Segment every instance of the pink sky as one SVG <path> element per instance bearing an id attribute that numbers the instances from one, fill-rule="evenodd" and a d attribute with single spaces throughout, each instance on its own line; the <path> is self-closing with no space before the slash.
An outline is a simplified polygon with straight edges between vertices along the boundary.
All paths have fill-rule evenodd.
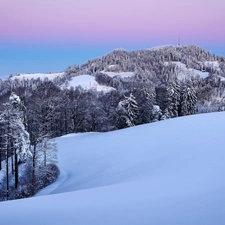
<path id="1" fill-rule="evenodd" d="M 180 33 L 182 39 L 193 43 L 194 41 L 211 42 L 225 42 L 225 0 L 122 0 L 39 0 L 0 0 L 0 41 L 9 42 L 44 42 L 48 43 L 75 42 L 87 42 L 90 40 L 100 43 L 105 42 L 115 42 L 128 41 L 137 43 L 139 41 L 156 40 L 169 41 L 177 38 Z"/>
<path id="2" fill-rule="evenodd" d="M 181 38 L 181 44 L 195 44 L 205 48 L 213 53 L 225 55 L 225 0 L 0 0 L 0 76 L 18 72 L 20 73 L 33 72 L 60 71 L 72 64 L 80 64 L 90 59 L 101 55 L 120 47 L 127 49 L 132 49 L 149 48 L 156 45 L 177 44 L 179 35 Z"/>

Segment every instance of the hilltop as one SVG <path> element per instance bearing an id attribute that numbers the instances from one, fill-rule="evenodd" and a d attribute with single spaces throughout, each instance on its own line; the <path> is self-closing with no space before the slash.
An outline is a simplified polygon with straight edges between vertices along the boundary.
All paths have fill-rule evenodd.
<path id="1" fill-rule="evenodd" d="M 157 77 L 156 81 L 166 82 L 162 80 L 167 74 L 168 79 L 172 79 L 180 75 L 178 71 L 180 65 L 179 63 L 186 66 L 186 69 L 193 69 L 199 71 L 200 78 L 202 73 L 203 72 L 213 74 L 222 75 L 224 78 L 224 68 L 225 58 L 221 56 L 214 55 L 200 47 L 193 45 L 183 46 L 179 46 L 167 45 L 169 46 L 154 47 L 156 48 L 138 50 L 128 51 L 124 49 L 117 49 L 107 54 L 97 58 L 90 60 L 80 66 L 76 66 L 78 65 L 68 67 L 65 71 L 68 74 L 72 74 L 74 75 L 83 73 L 94 74 L 100 72 L 107 74 L 107 72 L 114 72 L 118 73 L 125 72 L 135 72 L 136 77 L 143 79 L 151 80 Z M 203 76 L 206 77 L 206 74 Z"/>
<path id="2" fill-rule="evenodd" d="M 81 65 L 72 65 L 65 69 L 62 73 L 34 74 L 19 74 L 11 79 L 33 80 L 39 78 L 42 80 L 53 80 L 59 85 L 67 88 L 80 86 L 87 89 L 98 87 L 104 84 L 114 88 L 112 80 L 115 79 L 132 78 L 140 82 L 152 82 L 156 85 L 161 85 L 166 83 L 175 79 L 191 79 L 191 77 L 200 78 L 207 78 L 212 75 L 223 81 L 225 80 L 225 57 L 212 54 L 208 51 L 200 47 L 193 45 L 184 46 L 184 45 L 179 46 L 169 45 L 150 48 L 152 49 L 145 49 L 129 51 L 122 49 L 117 49 L 100 57 L 88 60 L 87 62 Z M 97 79 L 94 84 L 90 77 L 84 84 L 83 80 L 87 80 L 86 76 L 93 76 Z M 80 78 L 73 78 L 78 76 Z"/>

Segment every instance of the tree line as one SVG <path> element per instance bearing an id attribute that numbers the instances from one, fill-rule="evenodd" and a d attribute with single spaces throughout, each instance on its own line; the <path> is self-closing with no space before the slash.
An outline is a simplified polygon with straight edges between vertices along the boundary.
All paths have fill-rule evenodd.
<path id="1" fill-rule="evenodd" d="M 59 171 L 56 165 L 55 165 L 57 157 L 57 147 L 54 141 L 50 139 L 50 135 L 46 133 L 37 137 L 36 138 L 34 143 L 32 133 L 28 133 L 26 107 L 18 95 L 12 92 L 9 97 L 8 101 L 2 104 L 0 115 L 0 171 L 3 176 L 0 185 L 0 200 L 6 200 L 22 198 L 32 196 L 39 190 L 52 182 L 57 178 Z"/>

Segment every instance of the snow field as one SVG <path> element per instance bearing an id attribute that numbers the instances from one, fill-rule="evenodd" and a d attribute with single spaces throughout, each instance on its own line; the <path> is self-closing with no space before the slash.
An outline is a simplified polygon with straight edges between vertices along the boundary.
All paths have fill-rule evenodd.
<path id="1" fill-rule="evenodd" d="M 205 78 L 209 76 L 209 73 L 208 72 L 204 72 L 199 70 L 193 69 L 192 68 L 188 69 L 184 63 L 178 62 L 170 62 L 177 65 L 178 69 L 178 76 L 181 80 L 186 78 L 189 74 L 190 77 L 190 75 L 195 76 L 200 76 L 200 78 Z M 166 62 L 165 61 L 165 65 L 167 65 L 170 63 Z"/>
<path id="2" fill-rule="evenodd" d="M 132 77 L 134 76 L 134 72 L 108 72 L 102 71 L 102 73 L 107 74 L 109 76 L 113 78 L 115 76 L 119 76 L 123 78 L 127 78 Z"/>
<path id="3" fill-rule="evenodd" d="M 43 79 L 48 78 L 48 80 L 52 80 L 57 77 L 60 76 L 64 75 L 62 74 L 64 73 L 46 73 L 48 74 L 42 73 L 35 73 L 33 74 L 21 74 L 18 76 L 13 76 L 11 79 L 36 79 L 40 78 L 41 80 L 45 80 Z"/>
<path id="4" fill-rule="evenodd" d="M 62 85 L 62 88 L 69 88 L 73 87 L 75 88 L 79 86 L 80 86 L 84 89 L 88 89 L 86 90 L 93 89 L 99 91 L 108 92 L 112 90 L 114 90 L 114 88 L 101 85 L 97 83 L 94 76 L 88 75 L 78 75 L 80 76 L 73 77 L 72 80 L 67 83 Z M 20 74 L 19 76 L 15 76 L 10 79 L 36 79 L 41 78 L 39 79 L 44 80 L 46 77 L 47 79 L 52 81 L 55 78 L 59 76 L 63 76 L 63 73 L 54 73 L 48 74 L 37 73 L 33 74 Z"/>
<path id="5" fill-rule="evenodd" d="M 43 196 L 26 199 L 0 203 L 0 209 L 1 223 L 9 225 L 43 224 L 48 225 L 69 224 L 90 225 L 169 225 L 201 225 L 225 225 L 225 181 L 224 177 L 225 167 L 225 150 L 224 146 L 225 120 L 225 112 L 220 113 L 204 114 L 177 118 L 106 133 L 94 133 L 72 134 L 57 138 L 59 150 L 59 167 L 63 173 L 57 185 L 53 184 L 42 191 Z M 44 192 L 47 188 L 52 190 Z M 51 195 L 43 195 L 47 193 Z"/>
<path id="6" fill-rule="evenodd" d="M 71 81 L 69 81 L 68 88 L 73 87 L 81 86 L 84 89 L 94 89 L 98 91 L 108 92 L 112 90 L 114 90 L 114 88 L 105 86 L 103 85 L 98 84 L 94 76 L 88 75 L 78 75 L 80 76 L 73 77 Z"/>

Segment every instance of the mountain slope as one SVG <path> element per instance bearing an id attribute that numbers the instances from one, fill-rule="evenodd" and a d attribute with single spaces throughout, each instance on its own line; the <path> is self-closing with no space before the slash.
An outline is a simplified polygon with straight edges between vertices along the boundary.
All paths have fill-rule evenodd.
<path id="1" fill-rule="evenodd" d="M 157 225 L 180 224 L 189 225 L 210 224 L 221 225 L 225 223 L 225 181 L 224 177 L 225 165 L 224 135 L 225 129 L 225 113 L 214 113 L 177 118 L 107 133 L 96 133 L 72 134 L 57 139 L 59 147 L 59 166 L 63 173 L 57 186 L 53 184 L 51 195 L 0 203 L 1 222 L 8 225 L 13 224 L 21 225 L 30 224 L 46 224 L 113 225 L 148 224 Z"/>

